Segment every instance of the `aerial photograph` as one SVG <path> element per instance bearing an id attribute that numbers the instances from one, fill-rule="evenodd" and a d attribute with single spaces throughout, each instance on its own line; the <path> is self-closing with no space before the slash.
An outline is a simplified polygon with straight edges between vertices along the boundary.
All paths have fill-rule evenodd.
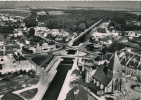
<path id="1" fill-rule="evenodd" d="M 0 100 L 141 100 L 141 1 L 0 1 Z"/>

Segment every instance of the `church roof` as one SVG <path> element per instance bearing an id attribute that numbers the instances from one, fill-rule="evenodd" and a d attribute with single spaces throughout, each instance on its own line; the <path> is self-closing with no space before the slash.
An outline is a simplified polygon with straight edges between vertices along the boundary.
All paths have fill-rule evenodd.
<path id="1" fill-rule="evenodd" d="M 119 59 L 117 55 L 117 53 L 115 53 L 110 60 L 110 63 L 108 64 L 108 68 L 112 70 L 115 70 L 123 68 L 122 67 L 120 63 Z"/>
<path id="2" fill-rule="evenodd" d="M 98 81 L 106 86 L 110 83 L 111 79 L 111 78 L 108 77 L 103 70 L 96 70 L 96 71 L 93 76 L 94 79 L 98 80 Z"/>

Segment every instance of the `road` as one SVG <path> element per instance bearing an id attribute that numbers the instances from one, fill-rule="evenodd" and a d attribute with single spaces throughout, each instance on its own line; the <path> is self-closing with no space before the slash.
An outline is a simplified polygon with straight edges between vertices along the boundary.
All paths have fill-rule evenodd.
<path id="1" fill-rule="evenodd" d="M 87 33 L 96 26 L 104 20 L 102 19 L 100 20 L 87 29 L 74 39 L 70 41 L 69 41 L 68 45 L 71 46 L 75 43 L 74 42 L 78 41 L 78 39 L 79 39 Z"/>

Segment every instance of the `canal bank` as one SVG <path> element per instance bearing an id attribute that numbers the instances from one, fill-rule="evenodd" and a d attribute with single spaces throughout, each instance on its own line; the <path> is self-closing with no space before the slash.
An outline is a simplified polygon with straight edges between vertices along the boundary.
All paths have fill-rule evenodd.
<path id="1" fill-rule="evenodd" d="M 60 92 L 65 79 L 68 72 L 72 67 L 73 63 L 73 58 L 62 58 L 63 60 L 59 65 L 56 70 L 57 70 L 57 72 L 54 78 L 46 92 L 42 99 L 43 100 L 57 100 L 58 97 Z"/>

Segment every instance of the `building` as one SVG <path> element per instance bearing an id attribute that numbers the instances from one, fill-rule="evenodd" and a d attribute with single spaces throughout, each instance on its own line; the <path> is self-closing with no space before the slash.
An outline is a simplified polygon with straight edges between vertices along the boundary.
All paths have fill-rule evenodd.
<path id="1" fill-rule="evenodd" d="M 139 54 L 135 54 L 131 52 L 130 53 L 126 52 L 125 55 L 126 56 L 123 56 L 120 62 L 121 62 L 123 69 L 125 72 L 125 74 L 133 76 L 140 76 L 141 74 L 141 62 L 140 64 L 141 60 L 141 56 Z"/>
<path id="2" fill-rule="evenodd" d="M 50 35 L 51 34 L 54 36 L 60 35 L 58 34 L 60 33 L 58 29 L 51 29 L 50 31 Z"/>
<path id="3" fill-rule="evenodd" d="M 44 11 L 39 11 L 38 10 L 37 15 L 46 15 L 46 12 Z"/>
<path id="4" fill-rule="evenodd" d="M 0 35 L 0 46 L 3 46 L 4 44 L 4 37 L 1 33 Z"/>
<path id="5" fill-rule="evenodd" d="M 102 38 L 106 36 L 113 35 L 106 29 L 108 28 L 98 28 L 97 31 L 92 34 L 94 37 Z"/>
<path id="6" fill-rule="evenodd" d="M 104 65 L 106 64 L 98 66 L 96 71 L 92 77 L 92 78 L 91 82 L 95 85 L 95 88 L 94 88 L 96 92 L 96 94 L 100 95 L 108 92 L 114 92 L 116 90 L 120 91 L 121 90 L 121 86 L 122 78 L 121 80 L 122 67 L 119 60 L 117 53 L 115 53 L 110 60 L 111 61 L 107 64 L 109 65 Z"/>
<path id="7" fill-rule="evenodd" d="M 105 63 L 106 62 L 110 62 L 108 61 L 112 58 L 113 54 L 111 53 L 106 53 L 105 55 L 101 55 L 97 56 L 94 60 L 95 64 L 100 65 Z"/>
<path id="8" fill-rule="evenodd" d="M 120 43 L 127 43 L 129 41 L 128 37 L 122 36 L 121 36 L 117 38 L 117 41 Z"/>

